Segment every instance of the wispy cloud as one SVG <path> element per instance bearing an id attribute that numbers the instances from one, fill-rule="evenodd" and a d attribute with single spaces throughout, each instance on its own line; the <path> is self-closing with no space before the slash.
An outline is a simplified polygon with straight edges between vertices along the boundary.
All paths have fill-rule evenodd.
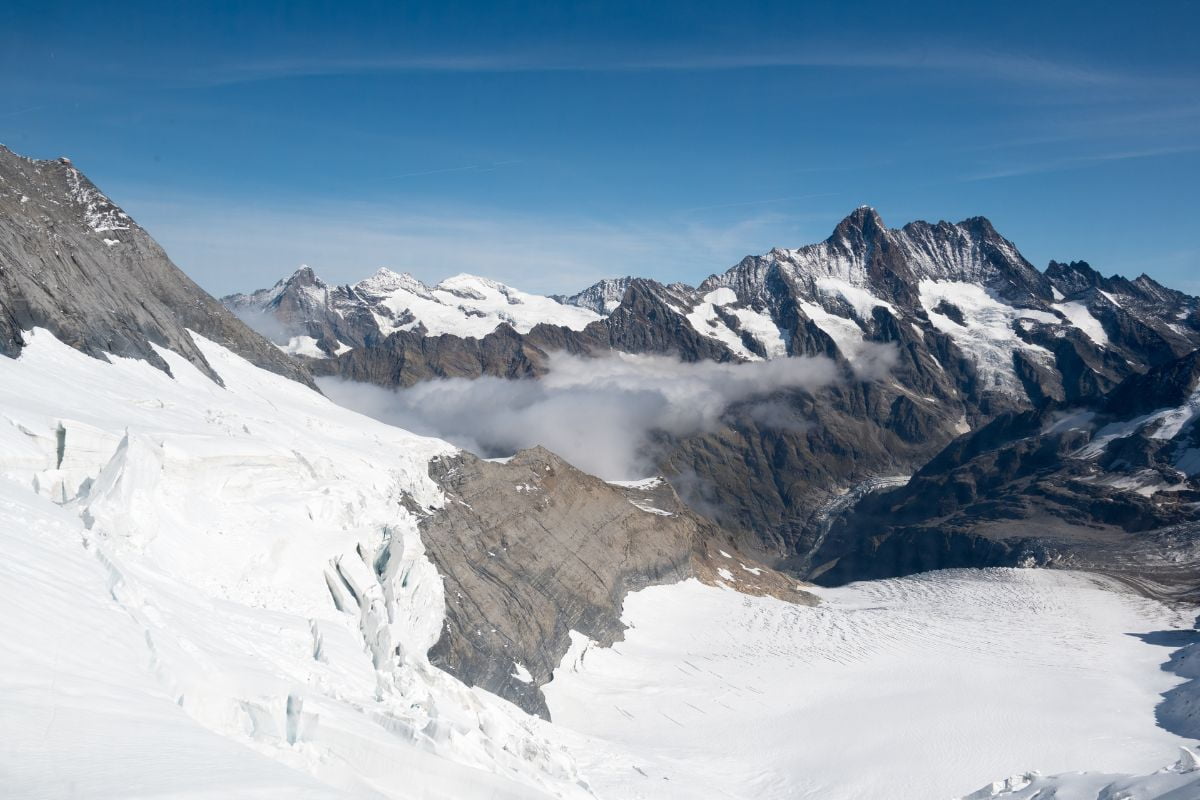
<path id="1" fill-rule="evenodd" d="M 1140 102 L 1104 104 L 1098 108 L 1082 109 L 1070 108 L 1068 113 L 1057 115 L 1041 114 L 1034 118 L 1020 116 L 1008 130 L 997 130 L 985 140 L 966 142 L 956 148 L 957 152 L 998 152 L 1086 142 L 1100 145 L 1132 141 L 1170 143 L 1200 138 L 1200 104 L 1193 102 L 1181 102 L 1175 96 L 1166 99 L 1141 97 Z"/>
<path id="2" fill-rule="evenodd" d="M 1183 145 L 1124 150 L 1115 151 L 1068 157 L 1031 163 L 1023 163 L 986 170 L 964 177 L 964 181 L 983 181 L 1078 169 L 1108 162 L 1113 162 L 1160 157 L 1200 152 L 1200 144 Z"/>
<path id="3" fill-rule="evenodd" d="M 523 163 L 519 160 L 506 160 L 483 164 L 474 164 L 409 172 L 380 177 L 376 180 L 396 180 L 419 177 L 468 172 L 492 172 L 502 167 Z"/>
<path id="4" fill-rule="evenodd" d="M 627 53 L 582 48 L 536 49 L 508 52 L 437 54 L 396 54 L 351 57 L 335 55 L 280 59 L 252 59 L 205 67 L 191 76 L 200 83 L 219 84 L 321 76 L 411 72 L 570 72 L 718 71 L 773 68 L 828 68 L 908 70 L 948 74 L 968 73 L 1016 82 L 1073 87 L 1144 87 L 1153 83 L 1181 84 L 1180 77 L 1126 73 L 1091 64 L 1056 61 L 1023 53 L 939 46 L 899 48 L 871 47 L 860 42 L 838 47 L 792 40 L 688 50 Z"/>
<path id="5" fill-rule="evenodd" d="M 37 104 L 39 105 L 30 106 L 8 111 L 0 111 L 0 118 L 8 118 L 18 116 L 51 107 L 52 104 Z"/>

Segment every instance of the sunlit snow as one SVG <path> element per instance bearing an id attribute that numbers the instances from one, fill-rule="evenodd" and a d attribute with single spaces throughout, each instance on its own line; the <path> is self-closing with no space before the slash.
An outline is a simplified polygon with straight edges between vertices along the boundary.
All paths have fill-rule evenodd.
<path id="1" fill-rule="evenodd" d="M 1153 771 L 1173 761 L 1183 740 L 1155 726 L 1154 711 L 1160 694 L 1180 681 L 1160 668 L 1171 650 L 1142 641 L 1136 635 L 1191 624 L 1189 612 L 1180 613 L 1134 595 L 1114 582 L 1078 573 L 1028 570 L 947 571 L 819 591 L 825 604 L 811 609 L 691 582 L 643 590 L 627 598 L 624 618 L 630 626 L 624 641 L 610 649 L 590 647 L 579 637 L 545 692 L 557 724 L 577 732 L 581 766 L 600 795 L 627 798 L 746 798 L 802 800 L 926 800 L 964 795 L 997 778 L 1033 769 L 1051 772 L 1085 769 L 1135 773 Z"/>

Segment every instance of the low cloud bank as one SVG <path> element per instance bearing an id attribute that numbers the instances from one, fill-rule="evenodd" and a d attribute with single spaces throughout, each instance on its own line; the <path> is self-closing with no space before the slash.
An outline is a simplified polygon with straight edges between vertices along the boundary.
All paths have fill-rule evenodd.
<path id="1" fill-rule="evenodd" d="M 280 345 L 287 344 L 293 335 L 283 323 L 267 312 L 252 308 L 229 309 L 237 318 L 253 330 L 274 343 Z"/>
<path id="2" fill-rule="evenodd" d="M 688 363 L 669 357 L 616 353 L 599 358 L 583 358 L 559 352 L 551 356 L 548 374 L 537 380 L 512 380 L 490 377 L 428 381 L 397 391 L 336 379 L 320 379 L 321 389 L 334 401 L 378 419 L 421 434 L 442 438 L 484 457 L 507 456 L 523 448 L 541 444 L 583 470 L 607 479 L 629 479 L 654 473 L 652 439 L 655 431 L 682 436 L 718 429 L 722 414 L 732 405 L 762 397 L 763 403 L 755 418 L 767 422 L 778 417 L 781 426 L 799 424 L 785 414 L 783 404 L 770 396 L 781 389 L 817 389 L 837 381 L 839 374 L 834 362 L 826 358 L 787 358 L 755 363 L 721 364 L 710 362 Z"/>

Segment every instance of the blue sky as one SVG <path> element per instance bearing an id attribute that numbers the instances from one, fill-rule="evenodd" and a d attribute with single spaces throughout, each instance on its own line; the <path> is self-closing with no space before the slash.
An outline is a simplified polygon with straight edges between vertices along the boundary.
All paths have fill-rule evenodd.
<path id="1" fill-rule="evenodd" d="M 841 217 L 863 202 L 875 206 L 889 224 L 985 215 L 1040 268 L 1050 259 L 1085 259 L 1106 273 L 1147 274 L 1200 294 L 1200 45 L 1200 3 L 835 3 L 247 3 L 61 4 L 7 0 L 0 12 L 0 142 L 35 158 L 67 155 L 143 224 L 196 280 L 215 294 L 264 286 L 306 262 L 331 281 L 353 281 L 384 265 L 431 280 L 466 270 L 537 291 L 571 291 L 606 275 L 635 274 L 694 283 L 750 254 L 822 240 Z"/>

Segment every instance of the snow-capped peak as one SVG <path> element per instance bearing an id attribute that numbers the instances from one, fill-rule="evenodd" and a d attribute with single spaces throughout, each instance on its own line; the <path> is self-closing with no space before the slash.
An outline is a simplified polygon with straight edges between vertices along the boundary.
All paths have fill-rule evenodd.
<path id="1" fill-rule="evenodd" d="M 325 282 L 320 278 L 310 266 L 306 264 L 302 264 L 291 276 L 280 283 L 298 284 L 307 284 L 325 286 Z"/>
<path id="2" fill-rule="evenodd" d="M 424 294 L 428 294 L 429 288 L 408 272 L 398 273 L 385 267 L 381 267 L 371 276 L 355 284 L 355 288 L 369 293 L 380 294 L 401 290 Z"/>
<path id="3" fill-rule="evenodd" d="M 468 273 L 460 273 L 442 280 L 436 287 L 440 289 L 451 290 L 466 290 L 470 291 L 489 290 L 498 291 L 505 293 L 512 291 L 512 288 L 498 281 Z"/>

